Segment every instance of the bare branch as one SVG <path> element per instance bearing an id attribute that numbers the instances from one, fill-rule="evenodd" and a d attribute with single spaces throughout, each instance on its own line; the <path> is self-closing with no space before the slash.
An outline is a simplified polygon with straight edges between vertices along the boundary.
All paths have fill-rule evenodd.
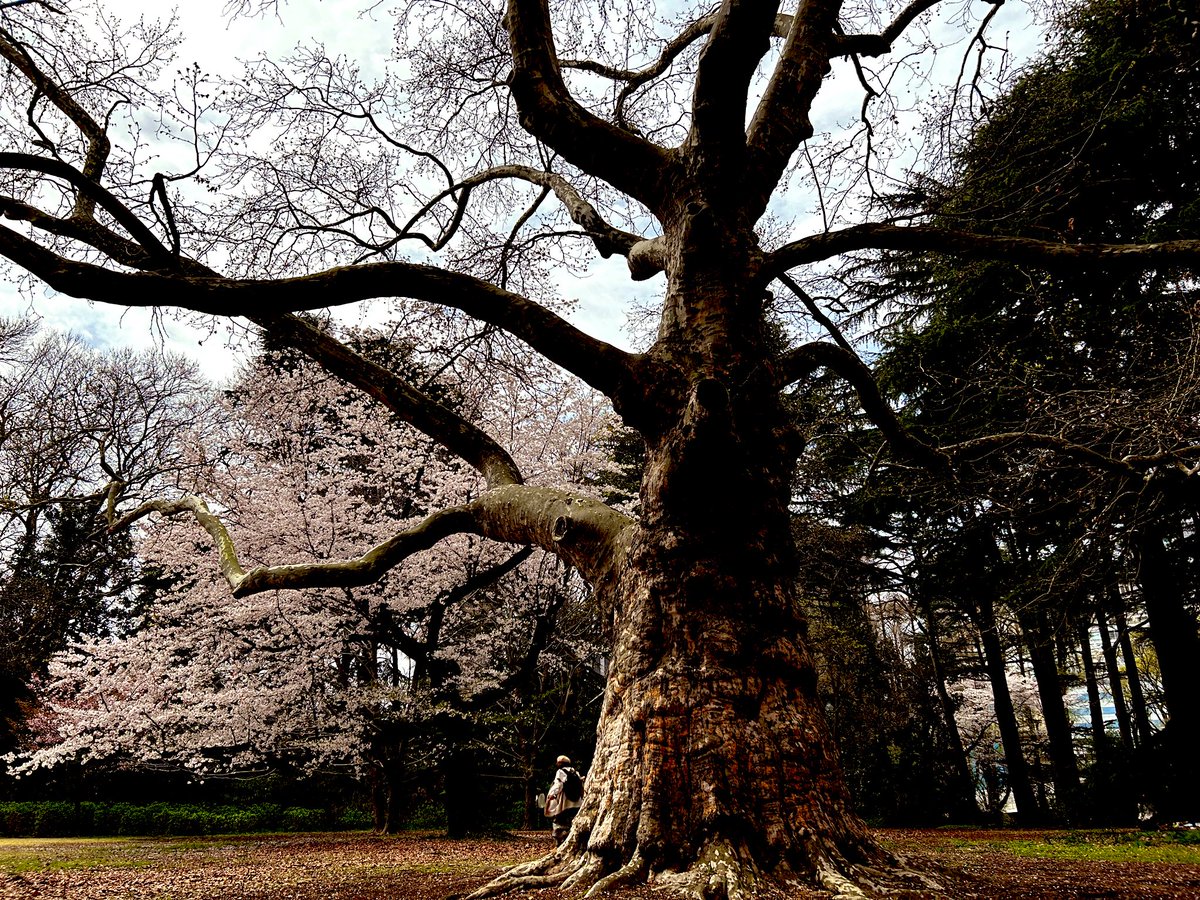
<path id="1" fill-rule="evenodd" d="M 111 143 L 104 128 L 60 85 L 42 71 L 19 40 L 6 30 L 0 27 L 0 56 L 10 62 L 34 87 L 38 94 L 46 97 L 74 123 L 89 144 L 81 176 L 87 181 L 98 186 L 111 150 Z M 94 212 L 94 204 L 98 199 L 94 193 L 82 190 L 78 193 L 73 215 L 90 219 Z"/>
<path id="2" fill-rule="evenodd" d="M 892 450 L 898 457 L 937 472 L 949 473 L 950 461 L 942 450 L 932 447 L 915 437 L 901 421 L 882 395 L 871 371 L 854 352 L 848 349 L 823 342 L 810 342 L 792 349 L 781 359 L 778 366 L 780 386 L 784 386 L 805 377 L 818 368 L 827 368 L 849 382 L 856 392 L 863 410 L 887 441 Z"/>
<path id="3" fill-rule="evenodd" d="M 109 532 L 121 530 L 153 512 L 166 516 L 172 516 L 187 512 L 191 513 L 199 524 L 210 536 L 216 546 L 221 572 L 235 592 L 244 580 L 246 574 L 237 557 L 235 546 L 224 525 L 210 510 L 206 503 L 198 497 L 189 495 L 172 501 L 159 499 L 145 502 L 129 513 L 109 523 Z M 113 512 L 110 505 L 109 514 Z"/>
<path id="4" fill-rule="evenodd" d="M 884 30 L 877 34 L 840 35 L 834 42 L 832 52 L 833 56 L 844 56 L 854 54 L 874 57 L 883 55 L 890 52 L 894 43 L 919 15 L 937 5 L 942 0 L 913 0 Z M 1004 0 L 1000 0 L 994 4 L 998 7 Z"/>
<path id="5" fill-rule="evenodd" d="M 719 16 L 714 12 L 692 22 L 666 44 L 658 58 L 647 67 L 637 70 L 619 69 L 589 60 L 560 60 L 560 66 L 590 72 L 612 80 L 626 82 L 615 100 L 614 119 L 622 128 L 630 128 L 625 116 L 625 106 L 634 91 L 666 72 L 674 61 L 689 47 L 710 33 Z M 792 21 L 791 15 L 776 14 L 772 36 L 780 38 L 786 37 Z"/>
<path id="6" fill-rule="evenodd" d="M 460 221 L 470 192 L 474 188 L 491 181 L 508 178 L 522 180 L 552 190 L 566 209 L 571 219 L 583 229 L 591 239 L 602 257 L 607 258 L 615 253 L 628 256 L 633 246 L 644 240 L 640 236 L 614 228 L 600 216 L 595 207 L 583 198 L 571 183 L 560 174 L 519 165 L 508 165 L 491 168 L 465 179 L 449 187 L 433 198 L 413 216 L 400 234 L 406 233 L 430 210 L 444 199 L 460 194 L 454 222 Z M 449 235 L 445 233 L 436 245 L 431 244 L 431 249 L 440 249 Z"/>
<path id="7" fill-rule="evenodd" d="M 1116 458 L 1060 436 L 1030 432 L 1012 432 L 989 435 L 954 444 L 935 447 L 920 440 L 901 421 L 882 395 L 872 373 L 857 355 L 833 344 L 814 342 L 795 347 L 783 357 L 778 366 L 780 385 L 787 385 L 823 366 L 848 381 L 855 390 L 865 413 L 881 432 L 893 452 L 900 458 L 943 474 L 951 474 L 952 465 L 999 450 L 1045 449 L 1082 462 L 1096 469 L 1126 478 L 1143 479 L 1151 469 L 1165 465 L 1189 475 L 1200 470 L 1200 463 L 1189 465 L 1189 459 L 1200 453 L 1200 446 L 1192 445 L 1153 454 L 1132 455 Z"/>
<path id="8" fill-rule="evenodd" d="M 1062 265 L 1073 266 L 1092 264 L 1115 269 L 1137 270 L 1166 266 L 1195 267 L 1200 265 L 1200 240 L 1180 240 L 1141 244 L 1069 244 L 1028 238 L 977 234 L 927 226 L 903 226 L 871 223 L 810 236 L 784 245 L 768 257 L 767 268 L 773 272 L 782 272 L 792 267 L 820 261 L 848 252 L 871 249 L 930 251 L 983 259 L 992 259 L 1052 268 Z"/>
<path id="9" fill-rule="evenodd" d="M 799 285 L 796 281 L 786 274 L 782 273 L 776 277 L 798 297 L 814 320 L 824 328 L 837 345 L 849 353 L 855 354 L 854 348 L 831 319 L 823 313 L 813 297 Z"/>
<path id="10" fill-rule="evenodd" d="M 747 138 L 753 174 L 747 196 L 749 210 L 753 218 L 761 216 L 793 153 L 800 144 L 812 136 L 813 130 L 809 115 L 813 101 L 828 72 L 835 26 L 842 0 L 804 0 L 797 11 L 777 65 L 750 123 Z"/>
<path id="11" fill-rule="evenodd" d="M 504 23 L 509 33 L 513 61 L 510 88 L 519 111 L 522 126 L 573 164 L 594 174 L 653 209 L 661 208 L 664 200 L 661 174 L 668 164 L 669 156 L 662 148 L 600 119 L 580 106 L 567 89 L 559 70 L 546 0 L 510 0 Z"/>
<path id="12" fill-rule="evenodd" d="M 6 0 L 6 2 L 0 2 L 0 10 L 23 5 L 34 4 L 38 5 L 57 14 L 65 15 L 65 11 L 52 5 L 46 0 Z"/>
<path id="13" fill-rule="evenodd" d="M 75 187 L 80 198 L 87 198 L 90 205 L 87 214 L 80 214 L 78 203 L 69 221 L 89 223 L 94 222 L 92 214 L 96 202 L 136 240 L 158 266 L 174 266 L 175 257 L 143 223 L 116 197 L 87 174 L 62 161 L 30 154 L 7 152 L 0 152 L 0 168 L 37 172 L 63 179 Z"/>

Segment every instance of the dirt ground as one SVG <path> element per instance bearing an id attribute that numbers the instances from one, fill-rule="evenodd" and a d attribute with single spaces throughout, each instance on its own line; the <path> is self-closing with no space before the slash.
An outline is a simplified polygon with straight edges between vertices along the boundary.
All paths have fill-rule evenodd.
<path id="1" fill-rule="evenodd" d="M 547 833 L 520 833 L 507 838 L 452 841 L 426 833 L 381 837 L 360 833 L 152 839 L 36 839 L 0 840 L 0 897 L 15 900 L 61 898 L 65 900 L 198 900 L 202 898 L 261 900 L 437 900 L 478 887 L 505 866 L 540 855 L 552 846 Z M 1131 861 L 1115 849 L 1112 859 L 1072 859 L 1069 840 L 1046 856 L 1029 856 L 1029 842 L 1045 841 L 1046 832 L 938 830 L 883 830 L 878 833 L 884 844 L 917 867 L 945 867 L 940 879 L 949 897 L 1010 898 L 1112 898 L 1200 898 L 1200 849 L 1182 848 L 1178 861 Z M 662 900 L 663 894 L 644 888 L 614 893 L 615 900 Z M 552 888 L 519 894 L 532 900 L 561 900 L 569 896 Z M 803 892 L 789 895 L 796 900 L 825 896 Z"/>

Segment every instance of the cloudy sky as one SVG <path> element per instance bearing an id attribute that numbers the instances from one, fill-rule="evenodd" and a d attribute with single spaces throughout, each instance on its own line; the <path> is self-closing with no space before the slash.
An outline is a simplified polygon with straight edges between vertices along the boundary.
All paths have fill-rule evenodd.
<path id="1" fill-rule="evenodd" d="M 238 60 L 285 52 L 301 40 L 319 39 L 331 55 L 344 54 L 356 60 L 367 76 L 382 71 L 391 52 L 393 22 L 384 4 L 360 17 L 349 12 L 362 4 L 316 0 L 289 0 L 279 6 L 278 13 L 231 19 L 221 13 L 224 4 L 216 0 L 183 4 L 177 11 L 185 41 L 178 51 L 177 67 L 197 62 L 205 71 L 231 75 L 238 69 Z M 19 296 L 12 285 L 0 279 L 0 315 L 13 315 L 33 309 L 48 327 L 73 330 L 97 346 L 161 346 L 199 358 L 212 378 L 227 376 L 237 364 L 238 354 L 229 348 L 221 332 L 198 331 L 166 316 L 153 321 L 147 310 L 123 310 L 52 295 L 38 287 L 33 297 Z M 623 260 L 615 258 L 596 264 L 582 282 L 563 283 L 564 295 L 579 298 L 579 306 L 571 316 L 577 325 L 602 338 L 623 345 L 629 344 L 624 332 L 626 300 L 652 292 L 653 286 L 630 287 Z M 822 91 L 818 129 L 833 129 L 855 119 L 861 95 L 850 72 L 845 70 Z M 1022 7 L 1012 2 L 1004 6 L 991 32 L 993 43 L 1005 43 L 1021 58 L 1036 48 L 1039 38 Z M 145 0 L 105 0 L 106 8 L 127 20 L 162 17 L 165 4 Z M 962 60 L 962 48 L 940 56 L 939 68 L 952 79 Z M 974 8 L 990 9 L 979 2 Z"/>

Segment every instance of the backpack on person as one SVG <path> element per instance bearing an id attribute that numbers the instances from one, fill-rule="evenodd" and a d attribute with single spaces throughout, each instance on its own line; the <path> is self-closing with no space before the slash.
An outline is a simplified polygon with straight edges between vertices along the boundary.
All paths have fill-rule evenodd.
<path id="1" fill-rule="evenodd" d="M 567 775 L 563 788 L 563 792 L 567 799 L 572 802 L 577 802 L 582 799 L 583 789 L 583 781 L 580 775 L 574 768 L 569 767 L 565 769 Z"/>

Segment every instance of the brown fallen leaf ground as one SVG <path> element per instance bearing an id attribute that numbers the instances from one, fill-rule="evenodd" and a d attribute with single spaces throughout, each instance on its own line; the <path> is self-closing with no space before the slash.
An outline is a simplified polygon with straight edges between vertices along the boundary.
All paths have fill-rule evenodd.
<path id="1" fill-rule="evenodd" d="M 271 835 L 203 838 L 41 839 L 0 840 L 0 897 L 15 900 L 62 898 L 66 900 L 195 900 L 200 897 L 236 900 L 437 900 L 481 885 L 504 866 L 538 856 L 551 846 L 548 834 L 534 832 L 498 839 L 452 841 L 423 832 L 384 838 L 362 834 Z M 1085 855 L 1112 855 L 1112 859 L 1078 859 L 1079 843 L 1063 832 L 935 830 L 880 830 L 881 841 L 917 866 L 940 865 L 969 877 L 947 873 L 942 879 L 950 896 L 993 898 L 1200 898 L 1200 846 L 1174 847 L 1160 855 L 1175 861 L 1131 861 L 1118 844 L 1109 851 L 1088 846 Z M 644 888 L 613 895 L 620 900 L 662 899 L 662 894 Z M 518 895 L 535 900 L 561 900 L 569 895 L 546 888 Z M 802 891 L 789 896 L 798 900 L 822 896 Z"/>

